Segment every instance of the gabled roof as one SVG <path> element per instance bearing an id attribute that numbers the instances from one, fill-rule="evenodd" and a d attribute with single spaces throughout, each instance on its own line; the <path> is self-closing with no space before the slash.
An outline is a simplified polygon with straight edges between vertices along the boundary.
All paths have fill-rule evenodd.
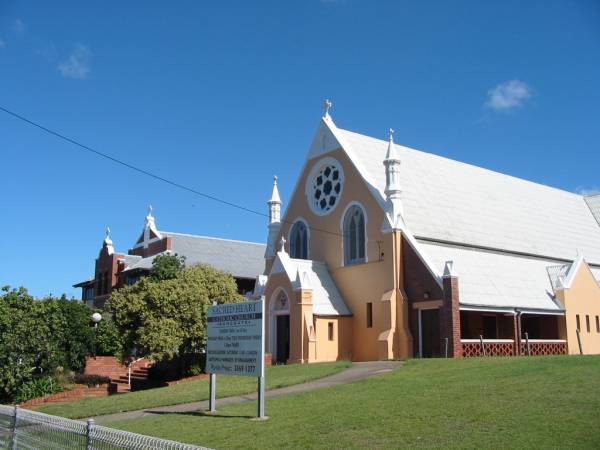
<path id="1" fill-rule="evenodd" d="M 406 225 L 416 237 L 568 260 L 574 260 L 578 248 L 591 263 L 600 264 L 600 226 L 594 218 L 583 196 L 402 146 L 397 146 L 397 153 L 402 162 L 401 171 L 402 200 Z M 382 202 L 384 198 L 385 174 L 382 164 L 389 144 L 385 141 L 365 136 L 349 131 L 337 129 L 337 134 L 364 177 L 379 193 Z"/>
<path id="2" fill-rule="evenodd" d="M 161 231 L 162 237 L 171 237 L 172 247 L 171 254 L 177 254 L 186 258 L 186 265 L 192 265 L 201 263 L 208 264 L 218 269 L 229 273 L 236 277 L 254 279 L 264 271 L 264 257 L 265 245 L 263 244 L 241 241 Z M 138 270 L 151 270 L 153 260 L 158 255 L 154 255 L 139 260 L 123 272 Z"/>
<path id="3" fill-rule="evenodd" d="M 288 254 L 284 252 L 278 252 L 274 262 L 270 274 L 285 272 L 294 289 L 312 289 L 312 294 L 313 314 L 324 316 L 340 316 L 353 315 L 343 299 L 336 285 L 329 272 L 325 263 L 316 261 L 290 258 Z"/>

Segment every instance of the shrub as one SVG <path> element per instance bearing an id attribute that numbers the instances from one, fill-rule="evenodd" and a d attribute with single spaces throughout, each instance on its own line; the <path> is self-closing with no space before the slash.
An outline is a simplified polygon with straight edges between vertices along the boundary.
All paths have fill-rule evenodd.
<path id="1" fill-rule="evenodd" d="M 189 367 L 188 372 L 189 376 L 194 376 L 203 374 L 204 372 L 203 368 L 201 364 L 195 363 L 197 364 L 193 364 Z"/>
<path id="2" fill-rule="evenodd" d="M 73 376 L 73 382 L 79 384 L 84 384 L 89 387 L 106 384 L 110 383 L 110 378 L 105 376 L 97 375 L 77 374 Z"/>
<path id="3" fill-rule="evenodd" d="M 15 397 L 14 400 L 19 403 L 35 398 L 60 392 L 63 390 L 62 386 L 51 376 L 34 377 L 21 386 L 18 393 Z"/>

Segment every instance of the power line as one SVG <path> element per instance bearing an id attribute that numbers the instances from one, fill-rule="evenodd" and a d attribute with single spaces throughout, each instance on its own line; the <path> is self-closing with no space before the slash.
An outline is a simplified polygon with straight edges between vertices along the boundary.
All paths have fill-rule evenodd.
<path id="1" fill-rule="evenodd" d="M 200 191 L 169 179 L 116 158 L 82 143 L 63 134 L 48 128 L 38 123 L 8 109 L 0 105 L 0 110 L 14 117 L 47 133 L 65 141 L 91 153 L 134 171 L 175 187 L 205 198 L 246 212 L 268 218 L 269 215 L 243 206 Z M 343 234 L 327 230 L 310 227 L 311 230 L 317 231 L 339 236 L 343 236 Z M 282 223 L 293 224 L 289 221 L 282 221 Z"/>

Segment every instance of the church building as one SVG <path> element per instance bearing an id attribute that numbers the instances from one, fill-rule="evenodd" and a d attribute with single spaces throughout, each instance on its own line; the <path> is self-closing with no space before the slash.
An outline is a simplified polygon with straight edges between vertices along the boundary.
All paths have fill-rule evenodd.
<path id="1" fill-rule="evenodd" d="M 266 351 L 278 363 L 309 363 L 347 358 L 358 361 L 424 357 L 456 357 L 484 355 L 567 354 L 600 353 L 600 196 L 583 196 L 395 144 L 392 129 L 387 140 L 381 140 L 338 128 L 329 114 L 329 101 L 312 142 L 290 200 L 283 213 L 276 178 L 269 204 L 268 234 L 263 275 L 258 277 L 254 295 L 266 301 Z"/>
<path id="2" fill-rule="evenodd" d="M 122 286 L 136 283 L 139 278 L 150 274 L 155 256 L 165 254 L 174 254 L 185 257 L 185 265 L 208 264 L 215 268 L 229 273 L 234 277 L 240 294 L 247 294 L 253 292 L 257 275 L 263 271 L 265 245 L 256 243 L 164 231 L 158 230 L 150 205 L 141 234 L 131 249 L 126 253 L 116 252 L 108 229 L 101 249 L 95 263 L 94 277 L 73 286 L 82 288 L 82 299 L 91 306 L 102 308 L 113 290 Z"/>

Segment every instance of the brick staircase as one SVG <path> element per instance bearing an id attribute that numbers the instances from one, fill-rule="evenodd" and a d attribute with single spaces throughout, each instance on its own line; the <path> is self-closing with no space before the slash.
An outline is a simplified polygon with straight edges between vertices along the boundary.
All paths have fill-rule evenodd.
<path id="1" fill-rule="evenodd" d="M 147 359 L 143 359 L 136 362 L 132 365 L 131 382 L 131 389 L 128 382 L 128 370 L 127 366 L 120 363 L 115 357 L 109 356 L 99 356 L 95 357 L 87 357 L 84 373 L 105 376 L 110 378 L 112 383 L 115 387 L 117 393 L 124 393 L 133 390 L 142 389 L 149 385 L 148 378 L 148 372 L 149 368 L 153 363 Z"/>

